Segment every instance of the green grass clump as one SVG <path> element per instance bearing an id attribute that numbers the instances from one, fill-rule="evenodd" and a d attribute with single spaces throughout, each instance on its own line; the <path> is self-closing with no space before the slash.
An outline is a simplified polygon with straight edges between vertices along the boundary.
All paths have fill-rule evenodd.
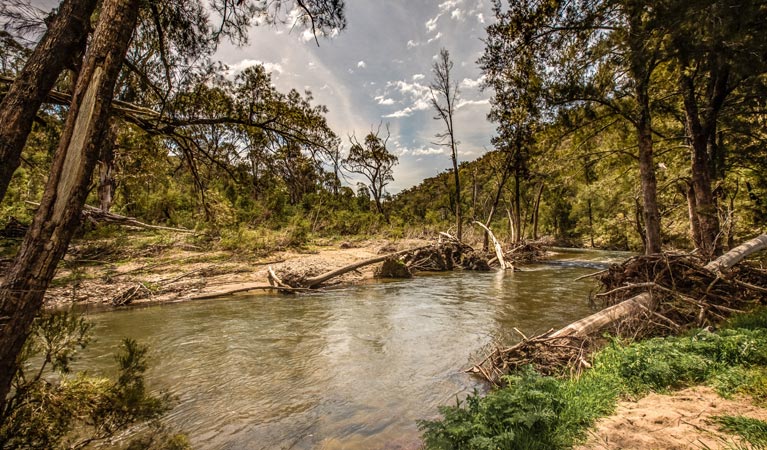
<path id="1" fill-rule="evenodd" d="M 592 368 L 578 378 L 562 379 L 540 376 L 531 367 L 507 378 L 508 386 L 494 391 L 483 397 L 476 393 L 454 406 L 441 408 L 442 420 L 419 422 L 427 449 L 490 449 L 568 449 L 584 438 L 586 430 L 599 418 L 611 413 L 620 398 L 641 396 L 649 392 L 660 392 L 708 383 L 724 396 L 740 393 L 751 395 L 758 403 L 767 400 L 767 317 L 764 311 L 756 311 L 753 316 L 734 319 L 717 333 L 698 329 L 685 336 L 652 339 L 628 344 L 616 339 L 594 356 Z"/>
<path id="2" fill-rule="evenodd" d="M 740 437 L 755 448 L 764 449 L 767 445 L 767 422 L 757 419 L 741 416 L 724 415 L 714 417 L 714 421 L 719 424 L 722 431 L 734 434 Z"/>

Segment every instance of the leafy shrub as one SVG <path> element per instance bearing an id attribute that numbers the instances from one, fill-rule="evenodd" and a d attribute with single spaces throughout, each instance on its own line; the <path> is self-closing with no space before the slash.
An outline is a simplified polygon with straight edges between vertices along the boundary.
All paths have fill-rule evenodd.
<path id="1" fill-rule="evenodd" d="M 148 393 L 144 381 L 144 373 L 147 368 L 146 356 L 147 348 L 129 339 L 125 340 L 116 357 L 118 365 L 118 376 L 116 380 L 82 374 L 70 375 L 70 365 L 78 348 L 84 348 L 90 340 L 90 324 L 82 318 L 70 313 L 44 315 L 37 320 L 21 354 L 21 362 L 14 379 L 12 390 L 7 399 L 5 409 L 0 412 L 0 446 L 4 449 L 39 449 L 80 448 L 97 443 L 107 443 L 136 424 L 156 420 L 169 409 L 170 399 L 168 395 L 155 396 Z M 156 448 L 177 449 L 188 448 L 183 437 L 169 436 L 165 429 L 158 425 L 152 435 Z"/>

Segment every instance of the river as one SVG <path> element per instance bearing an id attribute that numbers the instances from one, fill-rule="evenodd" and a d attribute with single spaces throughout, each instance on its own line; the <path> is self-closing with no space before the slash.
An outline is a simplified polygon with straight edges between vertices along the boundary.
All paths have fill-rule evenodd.
<path id="1" fill-rule="evenodd" d="M 125 336 L 151 346 L 148 382 L 153 390 L 167 390 L 175 396 L 175 406 L 167 419 L 169 425 L 188 434 L 195 449 L 407 449 L 418 448 L 417 420 L 437 418 L 439 405 L 451 404 L 481 385 L 464 372 L 495 338 L 507 343 L 518 339 L 511 330 L 515 327 L 529 335 L 564 325 L 590 313 L 586 297 L 596 284 L 590 279 L 574 281 L 577 277 L 595 271 L 601 263 L 623 259 L 626 254 L 602 252 L 561 252 L 552 264 L 527 265 L 519 272 L 459 272 L 416 277 L 412 280 L 377 282 L 297 296 L 264 294 L 137 308 L 89 314 L 96 340 L 82 353 L 75 368 L 108 373 L 114 366 L 113 352 Z"/>

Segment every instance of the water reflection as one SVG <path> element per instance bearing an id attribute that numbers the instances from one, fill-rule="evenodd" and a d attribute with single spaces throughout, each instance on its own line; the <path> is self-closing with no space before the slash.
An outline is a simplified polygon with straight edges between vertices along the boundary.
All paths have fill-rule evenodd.
<path id="1" fill-rule="evenodd" d="M 197 449 L 297 449 L 418 448 L 417 419 L 435 417 L 438 407 L 476 388 L 475 380 L 461 372 L 494 337 L 507 341 L 519 339 L 511 327 L 516 327 L 529 335 L 562 325 L 589 313 L 586 297 L 593 285 L 590 280 L 573 281 L 576 277 L 594 271 L 590 268 L 543 265 L 526 267 L 523 272 L 455 273 L 417 277 L 413 280 L 377 283 L 298 297 L 265 295 L 206 301 L 93 314 L 98 342 L 88 349 L 78 365 L 97 371 L 112 365 L 112 352 L 124 335 L 152 345 L 152 367 L 149 376 L 152 387 L 168 389 L 179 398 L 169 421 L 189 434 Z"/>

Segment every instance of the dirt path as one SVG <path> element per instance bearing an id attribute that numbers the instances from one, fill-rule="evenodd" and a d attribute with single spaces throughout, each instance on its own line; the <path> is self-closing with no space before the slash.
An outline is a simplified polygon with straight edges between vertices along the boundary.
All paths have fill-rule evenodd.
<path id="1" fill-rule="evenodd" d="M 576 450 L 658 449 L 669 450 L 750 448 L 741 443 L 742 447 L 733 445 L 738 440 L 730 435 L 721 432 L 716 424 L 711 421 L 712 417 L 722 415 L 741 415 L 763 420 L 767 420 L 767 410 L 753 405 L 749 399 L 742 397 L 729 400 L 721 397 L 708 387 L 693 387 L 669 395 L 651 394 L 635 402 L 621 402 L 614 415 L 600 420 L 592 431 L 588 442 Z"/>
<path id="2" fill-rule="evenodd" d="M 79 265 L 75 269 L 71 263 L 62 263 L 53 284 L 46 293 L 46 306 L 55 308 L 74 303 L 111 305 L 120 304 L 163 303 L 214 297 L 232 291 L 252 289 L 256 292 L 267 285 L 267 270 L 270 265 L 278 272 L 286 268 L 312 274 L 316 274 L 386 253 L 422 246 L 426 241 L 405 239 L 394 242 L 382 240 L 373 240 L 356 243 L 327 246 L 318 246 L 306 251 L 280 251 L 261 258 L 227 251 L 202 252 L 173 246 L 143 255 L 134 255 L 121 262 L 111 262 L 98 261 L 89 265 Z M 373 277 L 374 265 L 339 277 L 337 283 L 350 283 Z"/>

